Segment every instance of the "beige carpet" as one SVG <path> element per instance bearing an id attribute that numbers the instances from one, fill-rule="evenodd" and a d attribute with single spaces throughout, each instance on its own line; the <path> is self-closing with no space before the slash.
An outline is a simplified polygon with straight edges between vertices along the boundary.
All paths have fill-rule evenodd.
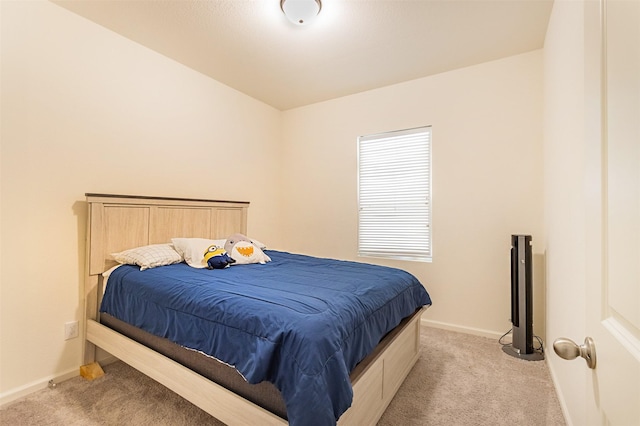
<path id="1" fill-rule="evenodd" d="M 442 425 L 468 426 L 489 425 L 540 425 L 555 426 L 566 425 L 544 361 L 529 362 L 504 354 L 496 340 L 431 328 L 423 328 L 421 339 L 422 350 L 421 357 L 380 421 L 379 426 Z M 218 425 L 222 424 L 177 395 L 121 362 L 105 366 L 105 377 L 89 382 L 79 377 L 58 384 L 55 389 L 44 389 L 5 406 L 0 411 L 0 424 L 5 425 L 110 425 Z"/>

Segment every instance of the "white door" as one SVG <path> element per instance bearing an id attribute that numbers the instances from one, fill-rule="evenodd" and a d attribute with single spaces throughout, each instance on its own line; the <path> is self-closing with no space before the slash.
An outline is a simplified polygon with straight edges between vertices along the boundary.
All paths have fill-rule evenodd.
<path id="1" fill-rule="evenodd" d="M 597 107 L 587 107 L 587 165 L 585 187 L 588 203 L 586 247 L 587 251 L 587 334 L 594 339 L 596 351 L 596 368 L 588 371 L 587 405 L 589 412 L 587 418 L 590 424 L 636 426 L 640 425 L 640 0 L 601 0 L 604 2 L 588 2 L 585 11 L 585 59 L 586 104 Z M 590 101 L 589 96 L 596 96 L 597 102 Z"/>

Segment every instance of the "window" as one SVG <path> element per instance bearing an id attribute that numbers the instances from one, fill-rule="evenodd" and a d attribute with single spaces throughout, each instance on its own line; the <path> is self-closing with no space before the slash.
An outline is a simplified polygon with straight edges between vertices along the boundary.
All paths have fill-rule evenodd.
<path id="1" fill-rule="evenodd" d="M 432 256 L 431 243 L 431 126 L 358 137 L 358 203 L 359 217 L 358 240 L 358 255 L 365 256 L 430 261 Z"/>

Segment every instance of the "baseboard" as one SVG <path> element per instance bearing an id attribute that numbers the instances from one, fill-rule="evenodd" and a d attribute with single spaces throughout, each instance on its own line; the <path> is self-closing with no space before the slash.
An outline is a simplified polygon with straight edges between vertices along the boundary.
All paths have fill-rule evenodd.
<path id="1" fill-rule="evenodd" d="M 79 375 L 79 367 L 71 369 L 59 375 L 52 375 L 39 380 L 37 380 L 12 390 L 0 394 L 0 407 L 1 407 L 18 399 L 40 390 L 47 388 L 50 381 L 57 383 L 70 379 Z"/>
<path id="2" fill-rule="evenodd" d="M 553 365 L 550 363 L 548 358 L 545 358 L 545 361 L 550 374 L 551 379 L 558 399 L 560 404 L 561 410 L 567 426 L 573 426 L 566 402 L 566 401 L 563 395 L 560 391 L 559 382 L 558 384 L 557 376 L 553 368 Z"/>
<path id="3" fill-rule="evenodd" d="M 0 394 L 0 407 L 1 407 L 23 397 L 48 387 L 51 380 L 56 384 L 73 378 L 79 376 L 79 366 L 59 375 L 54 375 L 46 377 L 43 379 L 34 381 L 15 389 Z M 107 355 L 98 360 L 101 366 L 110 364 L 119 360 L 119 359 L 109 354 L 105 354 Z"/>
<path id="4" fill-rule="evenodd" d="M 493 339 L 499 339 L 504 333 L 487 330 L 471 327 L 461 326 L 453 324 L 421 318 L 421 324 L 425 326 L 430 327 L 448 330 L 458 332 L 486 337 Z"/>

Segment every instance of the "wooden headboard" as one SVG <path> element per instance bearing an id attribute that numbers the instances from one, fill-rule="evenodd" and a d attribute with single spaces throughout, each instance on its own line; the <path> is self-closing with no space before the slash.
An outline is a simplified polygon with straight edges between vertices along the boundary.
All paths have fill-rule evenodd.
<path id="1" fill-rule="evenodd" d="M 116 264 L 110 254 L 145 245 L 170 242 L 173 237 L 195 237 L 215 239 L 221 239 L 238 232 L 246 235 L 248 202 L 122 195 L 98 194 L 86 193 L 86 199 L 88 207 L 86 244 L 85 305 L 87 319 L 97 319 L 102 283 L 101 274 Z"/>

